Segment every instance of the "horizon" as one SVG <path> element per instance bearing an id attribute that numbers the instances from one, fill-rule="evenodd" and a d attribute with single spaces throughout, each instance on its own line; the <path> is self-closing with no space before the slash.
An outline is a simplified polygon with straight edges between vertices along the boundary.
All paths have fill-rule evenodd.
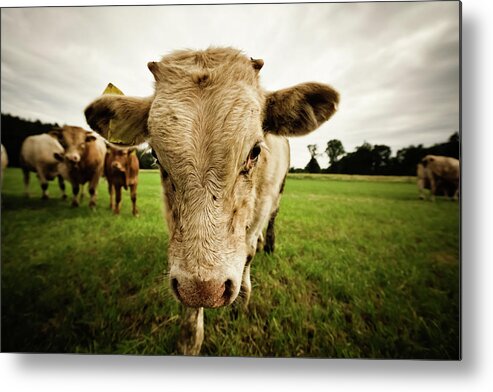
<path id="1" fill-rule="evenodd" d="M 390 158 L 395 158 L 400 150 L 413 147 L 419 147 L 421 146 L 425 149 L 431 148 L 435 146 L 440 144 L 447 143 L 453 135 L 457 134 L 461 137 L 460 133 L 457 131 L 452 133 L 447 137 L 443 140 L 434 143 L 430 145 L 425 145 L 422 143 L 414 143 L 403 147 L 397 150 L 393 150 L 390 146 L 388 146 L 391 150 Z M 323 147 L 323 151 L 320 149 L 315 158 L 318 162 L 320 158 L 324 158 L 324 161 L 327 161 L 327 165 L 323 166 L 321 164 L 321 168 L 327 168 L 331 166 L 328 162 L 328 158 L 325 150 L 329 141 L 328 139 Z M 7 113 L 2 112 L 1 115 L 4 116 L 9 116 L 19 118 L 20 120 L 32 122 L 40 121 L 42 123 L 46 125 L 52 125 L 63 126 L 68 124 L 49 123 L 45 123 L 38 119 L 28 119 Z M 352 151 L 347 151 L 338 158 L 338 162 L 343 157 L 350 153 L 354 152 L 365 143 L 369 143 L 371 146 L 382 145 L 380 144 L 372 143 L 369 141 L 365 140 L 354 147 Z M 150 147 L 148 143 L 143 143 L 138 146 L 140 150 L 145 150 Z M 304 166 L 298 166 L 290 165 L 290 169 L 304 169 L 308 162 L 308 160 Z M 316 148 L 320 147 L 318 144 Z M 312 158 L 310 156 L 309 160 Z"/>

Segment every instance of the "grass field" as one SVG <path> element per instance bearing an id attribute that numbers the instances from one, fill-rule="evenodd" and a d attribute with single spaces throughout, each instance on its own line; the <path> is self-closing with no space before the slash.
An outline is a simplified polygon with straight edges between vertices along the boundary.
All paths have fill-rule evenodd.
<path id="1" fill-rule="evenodd" d="M 456 359 L 460 357 L 459 328 L 460 275 L 459 252 L 459 204 L 443 199 L 432 203 L 418 200 L 414 180 L 407 178 L 370 178 L 335 176 L 292 176 L 288 178 L 277 222 L 277 249 L 274 255 L 257 254 L 252 265 L 252 297 L 248 313 L 231 307 L 205 311 L 205 336 L 202 355 L 339 357 L 350 358 L 429 358 Z M 2 190 L 1 252 L 2 351 L 150 354 L 177 354 L 176 344 L 182 307 L 172 299 L 163 274 L 167 266 L 167 231 L 163 218 L 158 172 L 141 172 L 138 194 L 139 218 L 132 218 L 128 192 L 124 194 L 122 214 L 114 217 L 108 208 L 109 201 L 105 180 L 100 184 L 97 210 L 89 211 L 87 196 L 79 209 L 69 208 L 69 201 L 61 201 L 56 183 L 50 184 L 51 199 L 43 202 L 37 180 L 32 178 L 32 198 L 24 198 L 20 169 L 7 169 Z"/>

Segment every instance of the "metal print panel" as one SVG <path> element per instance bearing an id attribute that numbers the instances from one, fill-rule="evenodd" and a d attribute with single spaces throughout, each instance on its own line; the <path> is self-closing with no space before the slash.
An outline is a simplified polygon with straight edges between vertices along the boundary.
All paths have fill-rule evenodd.
<path id="1" fill-rule="evenodd" d="M 424 2 L 138 6 L 110 7 L 3 8 L 1 15 L 2 198 L 1 211 L 1 348 L 3 352 L 400 359 L 460 360 L 460 2 Z"/>

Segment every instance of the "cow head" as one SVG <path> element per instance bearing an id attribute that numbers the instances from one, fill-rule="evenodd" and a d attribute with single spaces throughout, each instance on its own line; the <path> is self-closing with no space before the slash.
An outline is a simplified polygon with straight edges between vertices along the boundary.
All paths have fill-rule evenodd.
<path id="1" fill-rule="evenodd" d="M 85 114 L 89 125 L 112 142 L 133 145 L 148 141 L 155 152 L 160 166 L 170 237 L 168 252 L 169 272 L 174 295 L 187 306 L 218 307 L 232 303 L 238 294 L 247 257 L 246 231 L 252 219 L 256 193 L 256 173 L 260 166 L 267 164 L 269 152 L 265 148 L 264 140 L 266 133 L 285 136 L 304 135 L 314 130 L 331 117 L 335 111 L 339 100 L 338 93 L 326 84 L 306 83 L 275 92 L 266 92 L 260 87 L 258 75 L 264 61 L 247 58 L 235 49 L 225 48 L 202 51 L 179 51 L 165 57 L 160 61 L 147 64 L 155 79 L 155 96 L 148 98 L 140 98 L 111 95 L 102 96 L 86 107 Z"/>
<path id="2" fill-rule="evenodd" d="M 65 125 L 61 128 L 56 128 L 48 132 L 53 137 L 57 139 L 65 150 L 63 157 L 66 162 L 73 166 L 77 166 L 83 156 L 86 149 L 86 143 L 96 140 L 96 136 L 91 132 L 79 127 Z"/>
<path id="3" fill-rule="evenodd" d="M 113 180 L 119 179 L 120 183 L 127 189 L 129 180 L 131 175 L 131 154 L 135 152 L 136 148 L 121 148 L 117 146 L 114 146 L 107 142 L 107 149 L 105 161 L 105 170 L 108 174 L 112 176 Z"/>
<path id="4" fill-rule="evenodd" d="M 110 145 L 107 145 L 107 156 L 110 163 L 110 169 L 116 174 L 118 173 L 125 174 L 128 172 L 129 166 L 129 160 L 130 154 L 136 150 L 132 148 L 116 148 Z"/>

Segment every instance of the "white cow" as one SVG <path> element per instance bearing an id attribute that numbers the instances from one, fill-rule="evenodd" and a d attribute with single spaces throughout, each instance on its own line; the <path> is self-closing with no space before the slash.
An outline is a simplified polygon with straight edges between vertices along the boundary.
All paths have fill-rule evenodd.
<path id="1" fill-rule="evenodd" d="M 29 184 L 30 172 L 35 172 L 39 179 L 42 191 L 42 199 L 48 199 L 48 182 L 58 177 L 60 188 L 62 192 L 62 198 L 66 199 L 65 187 L 63 179 L 60 173 L 60 164 L 63 160 L 64 154 L 64 148 L 56 138 L 46 133 L 45 134 L 35 135 L 27 137 L 22 144 L 20 156 L 20 162 L 23 172 L 26 197 L 29 196 Z"/>
<path id="2" fill-rule="evenodd" d="M 8 158 L 7 153 L 5 148 L 2 143 L 1 148 L 1 176 L 2 182 L 3 184 L 3 179 L 5 168 L 7 167 L 8 163 Z"/>
<path id="3" fill-rule="evenodd" d="M 459 160 L 451 157 L 432 155 L 426 155 L 421 162 L 422 167 L 418 167 L 418 181 L 420 176 L 425 177 L 429 184 L 431 192 L 430 196 L 432 201 L 439 192 L 442 192 L 441 188 L 446 187 L 446 195 L 450 192 L 454 199 L 457 200 L 459 195 L 460 179 L 460 164 Z M 426 183 L 422 183 L 423 187 L 426 187 Z M 420 187 L 420 182 L 418 182 L 418 187 Z"/>

